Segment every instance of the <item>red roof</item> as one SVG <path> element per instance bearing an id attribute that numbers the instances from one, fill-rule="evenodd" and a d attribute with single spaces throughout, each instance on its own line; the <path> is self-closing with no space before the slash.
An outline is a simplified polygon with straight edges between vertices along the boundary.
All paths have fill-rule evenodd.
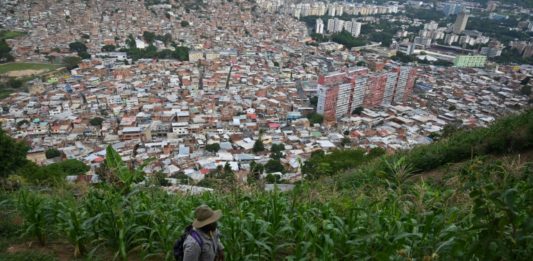
<path id="1" fill-rule="evenodd" d="M 254 120 L 257 119 L 257 115 L 253 113 L 249 113 L 251 114 L 247 114 L 247 117 Z"/>
<path id="2" fill-rule="evenodd" d="M 208 174 L 210 172 L 209 169 L 203 168 L 201 170 L 200 168 L 200 173 L 204 175 Z"/>
<path id="3" fill-rule="evenodd" d="M 269 128 L 276 129 L 280 127 L 281 125 L 278 123 L 269 123 L 268 126 L 269 124 Z"/>

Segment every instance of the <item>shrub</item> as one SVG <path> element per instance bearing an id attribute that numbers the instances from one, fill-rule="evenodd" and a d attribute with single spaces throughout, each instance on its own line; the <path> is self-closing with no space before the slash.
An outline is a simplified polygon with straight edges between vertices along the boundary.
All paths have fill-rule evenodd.
<path id="1" fill-rule="evenodd" d="M 45 155 L 47 159 L 55 158 L 61 156 L 61 152 L 58 150 L 54 148 L 51 148 L 45 151 Z"/>

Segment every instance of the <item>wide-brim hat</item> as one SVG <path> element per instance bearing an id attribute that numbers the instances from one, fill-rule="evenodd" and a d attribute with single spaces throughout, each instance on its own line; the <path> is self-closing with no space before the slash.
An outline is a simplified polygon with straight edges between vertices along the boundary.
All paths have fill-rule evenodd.
<path id="1" fill-rule="evenodd" d="M 203 205 L 195 209 L 195 219 L 192 225 L 195 228 L 200 228 L 217 221 L 222 217 L 222 213 L 221 210 L 213 210 L 209 207 L 207 205 Z"/>

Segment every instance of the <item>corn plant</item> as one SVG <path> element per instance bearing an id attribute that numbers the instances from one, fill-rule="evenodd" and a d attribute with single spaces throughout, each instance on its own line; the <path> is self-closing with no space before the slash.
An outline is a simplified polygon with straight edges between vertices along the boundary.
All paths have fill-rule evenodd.
<path id="1" fill-rule="evenodd" d="M 51 220 L 50 215 L 52 213 L 48 199 L 38 194 L 27 191 L 20 191 L 16 200 L 17 208 L 23 219 L 23 236 L 29 236 L 37 239 L 40 245 L 45 245 L 47 240 L 47 235 L 49 232 L 49 221 Z"/>
<path id="2" fill-rule="evenodd" d="M 87 217 L 87 212 L 81 207 L 70 201 L 61 201 L 55 205 L 55 209 L 56 217 L 55 222 L 56 228 L 59 233 L 65 236 L 68 241 L 74 246 L 74 256 L 79 257 L 86 253 L 86 246 L 87 242 L 90 237 L 90 221 Z"/>

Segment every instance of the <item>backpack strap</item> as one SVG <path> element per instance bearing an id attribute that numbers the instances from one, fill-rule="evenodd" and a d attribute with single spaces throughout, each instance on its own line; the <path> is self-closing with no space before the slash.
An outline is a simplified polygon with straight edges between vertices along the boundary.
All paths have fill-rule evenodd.
<path id="1" fill-rule="evenodd" d="M 199 234 L 195 230 L 191 230 L 190 232 L 191 238 L 192 236 L 194 240 L 198 243 L 201 248 L 203 244 L 203 240 Z"/>

